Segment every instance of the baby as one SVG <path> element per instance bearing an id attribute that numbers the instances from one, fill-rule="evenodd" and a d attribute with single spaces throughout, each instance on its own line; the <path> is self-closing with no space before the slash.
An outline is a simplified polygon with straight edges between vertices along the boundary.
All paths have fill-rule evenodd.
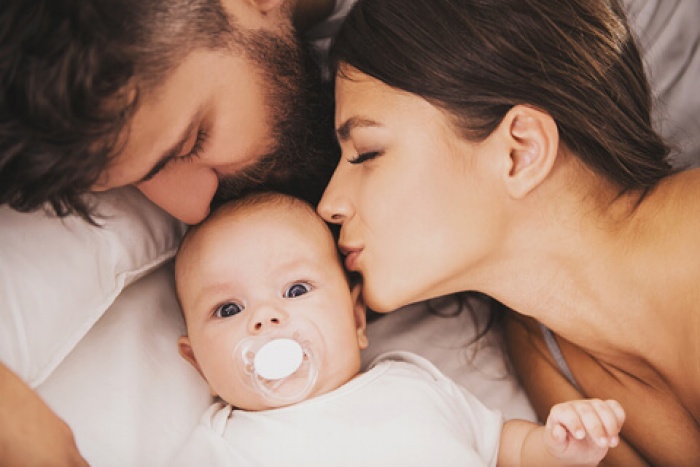
<path id="1" fill-rule="evenodd" d="M 175 465 L 347 466 L 506 465 L 527 464 L 596 465 L 615 444 L 626 414 L 616 401 L 574 401 L 554 407 L 544 427 L 521 419 L 504 421 L 500 413 L 490 410 L 423 358 L 406 352 L 393 352 L 379 356 L 366 372 L 360 372 L 360 352 L 367 347 L 365 309 L 358 284 L 351 283 L 344 269 L 330 229 L 309 204 L 279 193 L 257 193 L 222 206 L 203 223 L 189 231 L 180 248 L 175 265 L 177 291 L 188 331 L 179 341 L 180 354 L 198 370 L 221 401 L 213 404 L 176 458 Z"/>

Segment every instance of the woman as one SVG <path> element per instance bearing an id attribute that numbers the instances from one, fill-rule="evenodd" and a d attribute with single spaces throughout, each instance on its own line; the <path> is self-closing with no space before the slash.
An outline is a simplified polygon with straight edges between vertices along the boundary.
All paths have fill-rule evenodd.
<path id="1" fill-rule="evenodd" d="M 696 170 L 673 174 L 667 162 L 668 148 L 651 127 L 651 97 L 641 60 L 620 4 L 609 0 L 419 0 L 360 0 L 346 21 L 333 49 L 336 70 L 336 130 L 343 154 L 318 209 L 325 220 L 341 225 L 339 244 L 346 257 L 347 267 L 363 275 L 366 301 L 374 310 L 386 312 L 410 303 L 458 291 L 481 291 L 521 314 L 506 325 L 511 356 L 540 417 L 556 402 L 583 397 L 620 400 L 629 415 L 621 446 L 611 451 L 605 462 L 616 465 L 700 465 L 700 243 L 700 172 Z"/>

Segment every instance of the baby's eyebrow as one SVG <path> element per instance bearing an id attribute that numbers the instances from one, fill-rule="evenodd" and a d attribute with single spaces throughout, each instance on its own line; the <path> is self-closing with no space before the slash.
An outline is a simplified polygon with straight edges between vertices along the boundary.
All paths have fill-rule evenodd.
<path id="1" fill-rule="evenodd" d="M 349 138 L 352 131 L 357 128 L 368 127 L 377 127 L 382 125 L 374 120 L 367 118 L 356 116 L 348 119 L 339 126 L 336 130 L 336 134 L 339 141 L 347 141 Z"/>
<path id="2" fill-rule="evenodd" d="M 220 302 L 224 300 L 229 301 L 237 301 L 231 295 L 230 283 L 222 282 L 217 283 L 212 283 L 199 288 L 191 301 L 190 305 L 193 310 L 207 309 L 208 305 L 214 302 Z"/>

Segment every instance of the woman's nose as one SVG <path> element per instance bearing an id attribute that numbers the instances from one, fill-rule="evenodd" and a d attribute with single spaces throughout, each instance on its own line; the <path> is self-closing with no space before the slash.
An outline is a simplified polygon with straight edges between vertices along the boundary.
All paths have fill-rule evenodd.
<path id="1" fill-rule="evenodd" d="M 328 222 L 336 224 L 342 224 L 349 216 L 351 211 L 349 203 L 342 198 L 336 189 L 332 178 L 331 181 L 327 187 L 317 208 L 317 212 L 322 218 Z"/>

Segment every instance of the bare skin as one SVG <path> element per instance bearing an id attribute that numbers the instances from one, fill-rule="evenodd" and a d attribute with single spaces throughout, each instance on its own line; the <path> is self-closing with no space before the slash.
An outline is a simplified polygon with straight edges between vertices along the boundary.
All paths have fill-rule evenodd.
<path id="1" fill-rule="evenodd" d="M 0 427 L 4 428 L 0 433 L 0 465 L 13 466 L 17 465 L 36 466 L 87 466 L 88 464 L 78 451 L 72 432 L 66 423 L 55 415 L 50 409 L 25 383 L 5 367 L 0 364 L 0 393 L 3 401 L 13 401 L 9 404 L 0 404 Z"/>
<path id="2" fill-rule="evenodd" d="M 700 205 L 691 201 L 700 197 L 700 173 L 694 171 L 677 175 L 662 183 L 642 204 L 629 221 L 630 238 L 627 250 L 636 252 L 624 267 L 628 269 L 623 277 L 633 278 L 636 283 L 629 283 L 632 293 L 614 289 L 617 284 L 600 284 L 600 303 L 609 303 L 607 308 L 589 314 L 596 317 L 587 323 L 589 330 L 585 335 L 576 329 L 575 322 L 565 326 L 544 316 L 538 318 L 558 330 L 557 339 L 563 354 L 580 388 L 581 393 L 561 375 L 548 351 L 540 330 L 534 321 L 511 314 L 506 325 L 510 356 L 539 416 L 545 416 L 553 404 L 573 398 L 591 397 L 616 398 L 622 402 L 629 415 L 622 433 L 622 446 L 609 453 L 606 461 L 613 465 L 697 465 L 700 461 L 700 348 L 697 337 L 700 333 L 700 291 L 697 286 L 700 275 L 700 249 L 696 240 L 700 227 Z"/>

